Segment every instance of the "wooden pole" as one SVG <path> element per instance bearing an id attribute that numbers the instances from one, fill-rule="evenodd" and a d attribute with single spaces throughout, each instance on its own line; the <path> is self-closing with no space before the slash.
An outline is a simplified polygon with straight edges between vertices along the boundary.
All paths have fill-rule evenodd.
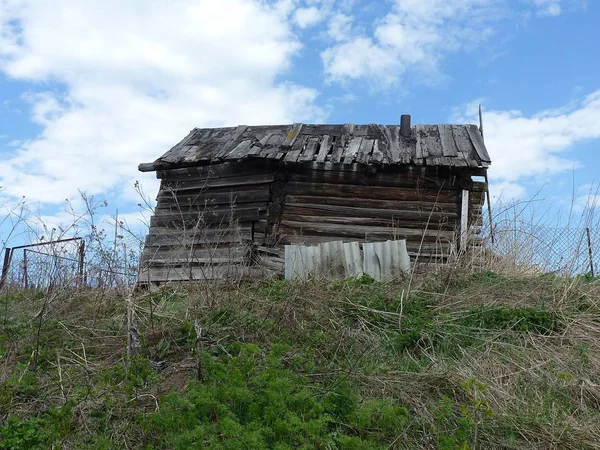
<path id="1" fill-rule="evenodd" d="M 28 289 L 28 268 L 27 253 L 27 249 L 23 249 L 23 263 L 24 277 L 24 281 L 25 289 Z"/>
<path id="2" fill-rule="evenodd" d="M 460 241 L 459 243 L 461 252 L 466 249 L 467 238 L 468 236 L 468 219 L 469 197 L 469 190 L 462 190 L 462 195 L 461 197 L 462 201 L 461 208 L 460 231 Z"/>
<path id="3" fill-rule="evenodd" d="M 7 247 L 5 250 L 5 255 L 2 269 L 2 273 L 0 279 L 0 292 L 4 286 L 5 283 L 7 278 L 10 265 L 12 258 L 12 253 L 13 249 Z"/>
<path id="4" fill-rule="evenodd" d="M 482 112 L 482 108 L 480 103 L 479 105 L 479 121 L 480 123 L 479 130 L 482 137 L 482 140 L 484 135 L 483 129 Z"/>
<path id="5" fill-rule="evenodd" d="M 485 174 L 486 190 L 486 196 L 488 207 L 488 215 L 490 226 L 490 234 L 492 245 L 495 241 L 494 230 L 492 219 L 491 200 L 490 202 L 489 184 L 487 174 L 487 169 Z M 483 124 L 482 113 L 482 108 L 480 103 L 479 105 L 479 125 L 480 123 L 479 129 L 483 142 L 484 140 Z"/>
<path id="6" fill-rule="evenodd" d="M 491 205 L 489 189 L 489 183 L 488 181 L 487 170 L 484 176 L 486 185 L 486 196 L 488 207 L 488 214 L 490 230 L 490 234 L 492 245 L 495 241 L 493 219 Z"/>
<path id="7" fill-rule="evenodd" d="M 590 272 L 593 279 L 595 277 L 593 259 L 593 254 L 591 240 L 590 231 L 589 226 L 586 230 L 588 246 L 588 250 L 590 263 Z"/>
<path id="8" fill-rule="evenodd" d="M 85 247 L 85 241 L 83 240 L 82 239 L 79 248 L 78 272 L 79 276 L 78 283 L 79 287 L 85 286 L 84 273 L 84 269 Z"/>

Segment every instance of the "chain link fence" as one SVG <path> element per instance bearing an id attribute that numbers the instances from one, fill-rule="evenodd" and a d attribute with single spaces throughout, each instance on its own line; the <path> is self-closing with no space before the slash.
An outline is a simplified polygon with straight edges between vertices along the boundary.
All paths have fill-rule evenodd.
<path id="1" fill-rule="evenodd" d="M 493 244 L 488 240 L 489 249 L 496 255 L 510 260 L 516 265 L 523 267 L 529 267 L 533 272 L 546 273 L 554 273 L 558 275 L 582 275 L 589 274 L 593 276 L 599 275 L 600 263 L 600 228 L 562 228 L 537 226 L 528 228 L 495 228 Z"/>

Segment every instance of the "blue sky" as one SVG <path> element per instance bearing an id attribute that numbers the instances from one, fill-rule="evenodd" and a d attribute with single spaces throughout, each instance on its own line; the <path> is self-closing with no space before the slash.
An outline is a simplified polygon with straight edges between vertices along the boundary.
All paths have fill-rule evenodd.
<path id="1" fill-rule="evenodd" d="M 528 199 L 543 187 L 541 196 L 554 205 L 583 204 L 589 199 L 590 187 L 599 180 L 595 169 L 600 161 L 600 61 L 596 52 L 600 36 L 600 2 L 589 0 L 289 0 L 175 0 L 130 0 L 126 2 L 90 0 L 0 0 L 0 206 L 9 206 L 22 197 L 50 224 L 70 220 L 64 211 L 66 198 L 75 210 L 83 208 L 79 190 L 108 202 L 107 214 L 118 209 L 121 217 L 137 221 L 139 200 L 133 186 L 138 179 L 152 198 L 158 185 L 152 175 L 137 173 L 137 163 L 153 161 L 195 127 L 296 122 L 365 123 L 398 123 L 401 113 L 413 114 L 413 123 L 476 122 L 476 106 L 483 103 L 486 140 L 493 161 L 490 177 L 492 196 L 507 199 Z"/>

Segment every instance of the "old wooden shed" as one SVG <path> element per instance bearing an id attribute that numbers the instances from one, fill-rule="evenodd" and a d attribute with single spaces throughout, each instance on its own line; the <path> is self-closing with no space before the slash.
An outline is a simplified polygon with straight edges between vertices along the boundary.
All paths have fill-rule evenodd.
<path id="1" fill-rule="evenodd" d="M 474 125 L 410 125 L 410 116 L 402 116 L 401 125 L 322 125 L 302 124 L 201 129 L 193 129 L 185 138 L 157 160 L 138 166 L 141 172 L 155 171 L 161 183 L 141 262 L 140 281 L 154 283 L 181 280 L 221 278 L 228 276 L 258 276 L 283 272 L 282 248 L 289 243 L 318 243 L 336 240 L 370 242 L 406 238 L 409 255 L 425 261 L 445 259 L 470 229 L 480 227 L 482 206 L 487 188 L 486 175 L 490 160 L 479 129 Z"/>

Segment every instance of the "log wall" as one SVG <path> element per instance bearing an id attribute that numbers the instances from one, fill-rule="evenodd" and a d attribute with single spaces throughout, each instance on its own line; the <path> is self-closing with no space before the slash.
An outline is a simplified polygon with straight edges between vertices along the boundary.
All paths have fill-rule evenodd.
<path id="1" fill-rule="evenodd" d="M 316 243 L 338 240 L 366 242 L 406 238 L 410 256 L 415 256 L 419 250 L 423 258 L 439 258 L 447 255 L 455 238 L 460 218 L 460 193 L 462 189 L 470 189 L 470 226 L 480 226 L 485 184 L 472 182 L 465 172 L 453 172 L 450 168 L 401 166 L 391 166 L 378 171 L 358 165 L 323 164 L 311 163 L 287 165 L 266 159 L 235 162 L 157 172 L 161 185 L 141 262 L 140 282 L 163 282 L 172 280 L 228 277 L 232 274 L 243 277 L 265 275 L 282 270 L 283 260 L 280 250 L 283 245 L 293 243 Z"/>

